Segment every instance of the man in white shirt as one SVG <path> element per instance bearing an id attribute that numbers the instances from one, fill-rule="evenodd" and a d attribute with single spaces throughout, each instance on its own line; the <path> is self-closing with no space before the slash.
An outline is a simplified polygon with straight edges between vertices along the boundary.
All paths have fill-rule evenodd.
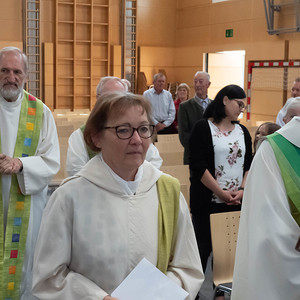
<path id="1" fill-rule="evenodd" d="M 154 87 L 144 92 L 143 96 L 144 96 L 151 102 L 152 106 L 152 117 L 158 134 L 168 134 L 177 133 L 176 129 L 172 125 L 175 118 L 176 111 L 173 99 L 171 93 L 164 89 L 166 83 L 166 79 L 165 75 L 161 73 L 158 73 L 154 75 L 153 83 Z"/>
<path id="2" fill-rule="evenodd" d="M 286 109 L 289 103 L 292 99 L 293 98 L 298 97 L 300 96 L 300 77 L 297 77 L 293 83 L 293 85 L 291 91 L 291 96 L 292 98 L 288 99 L 285 104 L 279 112 L 276 119 L 276 123 L 281 126 L 281 127 L 285 125 L 285 123 L 283 119 L 286 112 Z"/>
<path id="3" fill-rule="evenodd" d="M 67 158 L 66 165 L 66 169 L 68 176 L 72 176 L 79 172 L 82 168 L 96 153 L 94 153 L 89 149 L 84 140 L 83 134 L 85 126 L 84 124 L 82 127 L 74 131 L 70 136 L 68 142 Z M 123 83 L 121 79 L 116 77 L 108 76 L 102 78 L 99 83 L 96 90 L 97 99 L 103 94 L 115 91 L 126 92 L 127 90 L 127 85 Z M 145 159 L 159 169 L 162 164 L 162 158 L 160 157 L 158 149 L 152 144 L 150 144 Z"/>
<path id="4" fill-rule="evenodd" d="M 0 186 L 0 240 L 5 242 L 0 248 L 0 270 L 1 274 L 0 287 L 0 299 L 11 299 L 32 300 L 37 298 L 32 296 L 32 269 L 34 250 L 42 215 L 46 202 L 48 185 L 52 177 L 58 172 L 60 165 L 60 156 L 57 132 L 53 116 L 49 108 L 38 99 L 23 90 L 24 85 L 27 79 L 27 58 L 17 47 L 7 47 L 0 50 L 0 128 L 1 132 L 0 141 L 0 173 L 1 177 Z"/>

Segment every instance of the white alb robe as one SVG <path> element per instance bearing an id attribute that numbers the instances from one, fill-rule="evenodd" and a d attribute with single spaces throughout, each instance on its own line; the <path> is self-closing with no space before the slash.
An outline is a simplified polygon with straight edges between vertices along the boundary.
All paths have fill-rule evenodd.
<path id="1" fill-rule="evenodd" d="M 21 300 L 26 300 L 37 299 L 32 296 L 31 290 L 32 282 L 32 269 L 34 249 L 38 233 L 43 210 L 46 204 L 47 196 L 47 187 L 52 177 L 58 172 L 60 164 L 60 156 L 57 132 L 53 116 L 49 108 L 44 105 L 43 114 L 43 121 L 41 129 L 40 136 L 35 156 L 18 158 L 23 162 L 23 171 L 17 175 L 17 177 L 22 193 L 26 195 L 31 195 L 31 202 L 30 217 L 26 245 L 26 254 L 24 259 L 22 279 L 20 290 Z M 0 124 L 2 153 L 7 155 L 13 157 L 17 135 L 21 105 L 23 97 L 23 92 L 16 102 L 8 102 L 0 96 Z M 2 196 L 6 223 L 11 182 L 11 175 L 2 175 Z"/>
<path id="2" fill-rule="evenodd" d="M 279 168 L 273 150 L 268 142 L 264 140 L 255 156 L 247 178 L 243 200 L 236 255 L 233 283 L 232 300 L 264 300 L 268 299 L 277 300 L 300 300 L 300 252 L 296 251 L 295 247 L 300 235 L 300 228 L 291 214 L 286 192 Z M 295 117 L 277 132 L 296 146 L 300 148 L 300 117 Z M 294 163 L 299 164 L 299 160 Z"/>
<path id="3" fill-rule="evenodd" d="M 66 165 L 66 170 L 69 176 L 73 176 L 74 175 L 81 170 L 84 165 L 89 161 L 89 158 L 84 139 L 81 129 L 79 128 L 73 132 L 70 136 L 68 141 L 68 145 Z M 149 161 L 152 164 L 159 169 L 161 166 L 163 161 L 159 154 L 158 149 L 151 143 L 146 154 L 145 160 Z"/>
<path id="4" fill-rule="evenodd" d="M 158 234 L 158 200 L 156 182 L 162 173 L 148 162 L 144 162 L 139 171 L 142 177 L 134 195 L 124 190 L 124 185 L 119 183 L 103 163 L 101 157 L 97 155 L 87 163 L 75 178 L 71 178 L 53 193 L 48 203 L 44 213 L 35 254 L 33 286 L 35 295 L 41 299 L 101 300 L 113 291 L 133 269 L 144 256 L 155 266 L 157 262 Z M 167 276 L 190 293 L 189 300 L 193 300 L 200 288 L 203 281 L 203 274 L 198 250 L 189 211 L 184 197 L 180 193 L 180 205 L 176 237 L 170 262 L 167 272 Z"/>

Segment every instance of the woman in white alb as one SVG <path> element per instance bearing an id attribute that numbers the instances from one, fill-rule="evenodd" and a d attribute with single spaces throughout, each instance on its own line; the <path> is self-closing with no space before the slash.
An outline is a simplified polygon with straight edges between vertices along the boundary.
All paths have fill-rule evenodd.
<path id="1" fill-rule="evenodd" d="M 112 93 L 101 96 L 90 115 L 84 133 L 85 140 L 93 151 L 101 151 L 85 165 L 77 175 L 71 178 L 55 191 L 49 201 L 44 214 L 35 254 L 33 290 L 38 299 L 114 300 L 110 295 L 144 257 L 161 270 L 172 280 L 186 290 L 189 294 L 188 300 L 194 299 L 203 281 L 203 274 L 195 237 L 186 201 L 180 192 L 162 197 L 159 183 L 162 179 L 166 184 L 166 190 L 172 192 L 177 184 L 174 178 L 164 174 L 144 159 L 154 130 L 150 116 L 150 104 L 143 97 L 127 93 Z M 167 225 L 166 236 L 171 242 L 167 251 L 163 250 L 161 236 L 164 235 L 161 224 L 165 225 L 162 211 L 170 215 L 173 222 L 170 233 Z M 165 197 L 174 209 L 174 213 L 165 209 Z"/>

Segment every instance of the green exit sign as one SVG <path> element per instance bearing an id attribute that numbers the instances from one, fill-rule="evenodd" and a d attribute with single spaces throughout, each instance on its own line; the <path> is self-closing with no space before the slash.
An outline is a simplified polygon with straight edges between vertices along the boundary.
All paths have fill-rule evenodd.
<path id="1" fill-rule="evenodd" d="M 226 38 L 231 37 L 233 37 L 233 29 L 226 29 L 226 35 L 225 33 Z"/>

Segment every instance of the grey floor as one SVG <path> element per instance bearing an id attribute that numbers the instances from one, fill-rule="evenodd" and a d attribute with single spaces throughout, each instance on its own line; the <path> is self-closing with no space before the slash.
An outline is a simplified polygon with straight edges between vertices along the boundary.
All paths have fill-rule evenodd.
<path id="1" fill-rule="evenodd" d="M 212 260 L 212 255 L 210 255 L 210 256 L 207 263 L 207 267 L 205 273 L 205 279 L 203 284 L 200 290 L 199 295 L 199 299 L 202 300 L 212 300 L 213 298 L 213 285 L 212 270 L 211 266 Z"/>
<path id="2" fill-rule="evenodd" d="M 212 264 L 212 252 L 211 255 L 210 255 L 207 263 L 207 267 L 205 271 L 205 279 L 203 284 L 200 290 L 199 295 L 199 300 L 212 300 L 213 298 L 214 292 L 213 287 L 213 283 Z M 230 298 L 230 296 L 225 294 L 225 300 L 229 300 Z"/>

